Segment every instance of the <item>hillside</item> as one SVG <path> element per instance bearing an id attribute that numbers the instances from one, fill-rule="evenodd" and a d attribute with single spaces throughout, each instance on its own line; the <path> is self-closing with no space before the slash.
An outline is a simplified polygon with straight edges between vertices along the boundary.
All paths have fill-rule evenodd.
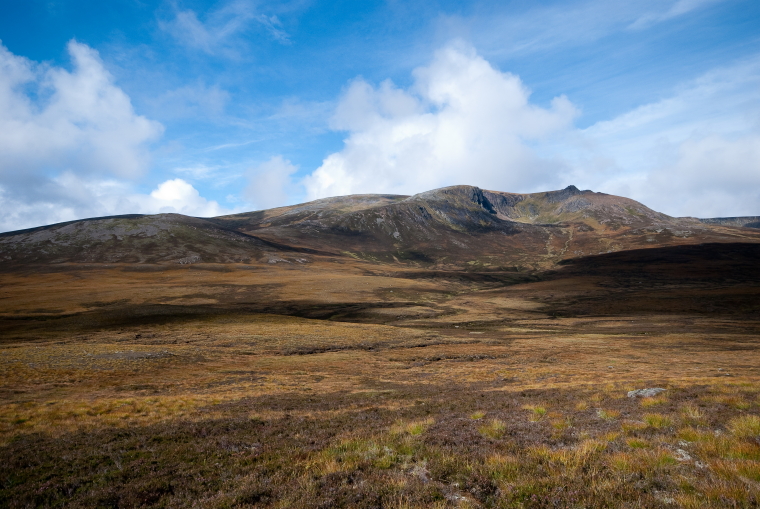
<path id="1" fill-rule="evenodd" d="M 422 508 L 675 507 L 757 507 L 760 414 L 760 231 L 742 222 L 669 217 L 626 198 L 570 188 L 545 193 L 513 194 L 457 185 L 412 196 L 367 195 L 332 198 L 294 206 L 207 219 L 170 214 L 98 218 L 0 234 L 0 457 L 0 507 Z M 663 388 L 655 397 L 626 397 L 631 390 Z"/>
<path id="2" fill-rule="evenodd" d="M 29 264 L 87 263 L 174 264 L 203 263 L 306 263 L 314 256 L 349 257 L 374 263 L 398 263 L 416 266 L 480 269 L 535 270 L 550 268 L 561 260 L 623 250 L 712 242 L 760 242 L 760 232 L 741 227 L 754 225 L 752 218 L 697 219 L 673 218 L 626 198 L 569 187 L 563 190 L 530 194 L 519 194 L 484 190 L 470 186 L 453 186 L 410 196 L 388 195 L 359 195 L 324 199 L 289 207 L 204 219 L 173 214 L 119 216 L 70 222 L 0 235 L 0 259 L 6 269 Z"/>

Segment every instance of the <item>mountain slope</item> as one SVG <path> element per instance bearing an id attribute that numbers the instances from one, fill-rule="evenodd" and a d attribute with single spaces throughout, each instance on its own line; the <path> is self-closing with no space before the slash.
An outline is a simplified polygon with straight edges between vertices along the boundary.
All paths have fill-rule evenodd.
<path id="1" fill-rule="evenodd" d="M 276 250 L 266 243 L 235 231 L 224 229 L 206 220 L 177 214 L 161 214 L 151 216 L 131 215 L 76 221 L 16 232 L 0 234 L 0 259 L 5 267 L 26 263 L 45 264 L 69 262 L 78 263 L 192 263 L 200 261 L 223 263 L 247 261 L 260 258 Z"/>
<path id="2" fill-rule="evenodd" d="M 760 216 L 747 216 L 745 217 L 728 217 L 714 218 L 700 219 L 699 221 L 706 224 L 725 226 L 735 227 L 756 228 L 760 228 Z"/>
<path id="3" fill-rule="evenodd" d="M 471 186 L 452 186 L 410 196 L 392 195 L 358 195 L 325 199 L 293 206 L 206 219 L 171 214 L 123 216 L 76 221 L 0 235 L 0 259 L 5 267 L 21 264 L 78 263 L 252 263 L 305 262 L 316 256 L 351 257 L 371 262 L 482 269 L 533 270 L 549 268 L 566 259 L 625 250 L 711 242 L 760 242 L 760 231 L 737 227 L 752 224 L 751 218 L 698 219 L 669 217 L 628 198 L 580 190 L 573 186 L 557 191 L 523 194 L 490 191 Z"/>

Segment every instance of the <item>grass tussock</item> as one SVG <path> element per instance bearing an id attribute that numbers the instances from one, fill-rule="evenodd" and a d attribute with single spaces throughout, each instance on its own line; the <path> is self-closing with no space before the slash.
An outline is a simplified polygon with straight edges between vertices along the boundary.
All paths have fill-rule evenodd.
<path id="1" fill-rule="evenodd" d="M 739 438 L 756 438 L 760 437 L 760 416 L 754 415 L 744 415 L 733 419 L 728 423 L 728 427 L 732 434 Z"/>
<path id="2" fill-rule="evenodd" d="M 653 428 L 664 428 L 669 427 L 673 425 L 673 420 L 670 416 L 662 414 L 656 413 L 651 413 L 649 414 L 645 414 L 643 417 L 644 422 L 649 426 Z"/>
<path id="3" fill-rule="evenodd" d="M 615 410 L 610 410 L 598 409 L 597 414 L 601 419 L 609 421 L 615 420 L 620 417 L 620 412 Z"/>
<path id="4" fill-rule="evenodd" d="M 640 403 L 643 408 L 648 408 L 662 405 L 668 402 L 669 400 L 667 396 L 661 394 L 660 396 L 646 398 L 642 398 Z"/>
<path id="5" fill-rule="evenodd" d="M 544 419 L 547 414 L 547 410 L 544 406 L 532 404 L 527 405 L 523 405 L 523 409 L 530 411 L 528 419 L 531 422 L 538 422 Z"/>
<path id="6" fill-rule="evenodd" d="M 478 431 L 484 436 L 493 439 L 499 439 L 503 437 L 507 429 L 507 426 L 505 422 L 499 419 L 492 419 L 485 424 L 478 427 Z"/>
<path id="7" fill-rule="evenodd" d="M 417 420 L 409 422 L 397 421 L 391 429 L 391 435 L 401 435 L 406 434 L 412 436 L 417 436 L 421 435 L 435 422 L 434 418 L 426 418 L 428 419 Z"/>

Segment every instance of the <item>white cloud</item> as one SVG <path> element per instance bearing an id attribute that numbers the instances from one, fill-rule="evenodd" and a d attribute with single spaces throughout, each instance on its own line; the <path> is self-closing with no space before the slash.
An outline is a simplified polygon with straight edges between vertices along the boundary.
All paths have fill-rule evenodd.
<path id="1" fill-rule="evenodd" d="M 104 68 L 96 51 L 72 40 L 67 46 L 74 66 L 72 71 L 44 64 L 38 64 L 13 54 L 0 44 L 0 230 L 13 230 L 81 218 L 115 214 L 173 212 L 205 216 L 228 212 L 215 202 L 204 199 L 192 185 L 181 179 L 167 180 L 149 195 L 136 192 L 129 180 L 144 174 L 149 168 L 149 143 L 159 137 L 163 130 L 161 124 L 136 114 L 127 95 L 114 84 L 113 78 Z M 188 173 L 203 173 L 201 167 L 193 167 Z"/>
<path id="2" fill-rule="evenodd" d="M 665 213 L 681 216 L 688 215 L 700 217 L 760 214 L 760 92 L 760 58 L 756 58 L 714 70 L 678 89 L 671 97 L 642 106 L 611 120 L 600 122 L 581 132 L 576 132 L 557 148 L 571 162 L 573 179 L 600 190 L 629 196 Z"/>
<path id="3" fill-rule="evenodd" d="M 70 172 L 66 172 L 54 179 L 42 182 L 42 190 L 33 196 L 17 195 L 0 185 L 0 231 L 9 231 L 83 218 L 136 213 L 142 214 L 177 213 L 194 216 L 209 217 L 233 212 L 220 206 L 217 202 L 204 199 L 192 185 L 181 179 L 176 179 L 165 181 L 149 194 L 137 193 L 132 186 L 122 181 L 110 180 L 83 179 Z"/>
<path id="4" fill-rule="evenodd" d="M 178 178 L 164 182 L 148 195 L 150 199 L 137 195 L 132 198 L 139 203 L 140 209 L 150 213 L 159 212 L 163 213 L 172 212 L 183 214 L 210 217 L 229 212 L 223 209 L 214 201 L 209 201 L 202 197 L 192 185 Z"/>
<path id="5" fill-rule="evenodd" d="M 715 69 L 674 89 L 669 97 L 641 106 L 619 116 L 579 130 L 571 125 L 577 111 L 566 97 L 556 98 L 549 109 L 530 104 L 529 93 L 516 76 L 496 70 L 471 50 L 455 44 L 438 52 L 430 65 L 414 71 L 414 84 L 403 90 L 386 81 L 375 87 L 360 78 L 350 83 L 339 101 L 330 127 L 347 132 L 343 149 L 326 157 L 320 167 L 303 179 L 309 199 L 343 194 L 388 192 L 407 194 L 458 183 L 516 192 L 556 189 L 570 184 L 634 198 L 669 215 L 705 217 L 760 214 L 760 56 Z"/>
<path id="6" fill-rule="evenodd" d="M 405 91 L 386 81 L 377 88 L 360 79 L 352 82 L 339 102 L 332 124 L 333 128 L 349 132 L 343 150 L 328 156 L 319 168 L 303 180 L 310 198 L 344 194 L 391 192 L 407 194 L 447 185 L 463 183 L 498 189 L 526 190 L 552 184 L 559 169 L 557 161 L 539 157 L 530 145 L 570 127 L 577 110 L 565 96 L 555 98 L 547 109 L 529 103 L 529 92 L 517 76 L 496 70 L 469 47 L 456 42 L 437 52 L 430 65 L 414 71 L 414 85 Z"/>
<path id="7" fill-rule="evenodd" d="M 128 96 L 113 83 L 113 77 L 104 69 L 97 52 L 85 45 L 72 40 L 67 47 L 73 63 L 73 71 L 34 63 L 22 57 L 15 56 L 0 44 L 0 176 L 18 176 L 73 168 L 94 173 L 107 173 L 123 177 L 137 176 L 146 169 L 148 161 L 147 144 L 160 136 L 163 130 L 161 125 L 135 113 Z"/>
<path id="8" fill-rule="evenodd" d="M 249 183 L 243 193 L 243 197 L 252 203 L 255 208 L 262 209 L 285 205 L 295 186 L 292 176 L 299 168 L 278 155 L 273 157 L 249 171 Z"/>

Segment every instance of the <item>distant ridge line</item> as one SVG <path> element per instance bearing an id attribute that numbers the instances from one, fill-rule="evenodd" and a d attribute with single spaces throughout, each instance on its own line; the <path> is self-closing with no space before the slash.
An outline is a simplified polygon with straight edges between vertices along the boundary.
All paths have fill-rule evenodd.
<path id="1" fill-rule="evenodd" d="M 740 216 L 738 217 L 723 217 L 715 218 L 697 219 L 702 223 L 715 225 L 739 227 L 760 228 L 760 216 Z"/>

